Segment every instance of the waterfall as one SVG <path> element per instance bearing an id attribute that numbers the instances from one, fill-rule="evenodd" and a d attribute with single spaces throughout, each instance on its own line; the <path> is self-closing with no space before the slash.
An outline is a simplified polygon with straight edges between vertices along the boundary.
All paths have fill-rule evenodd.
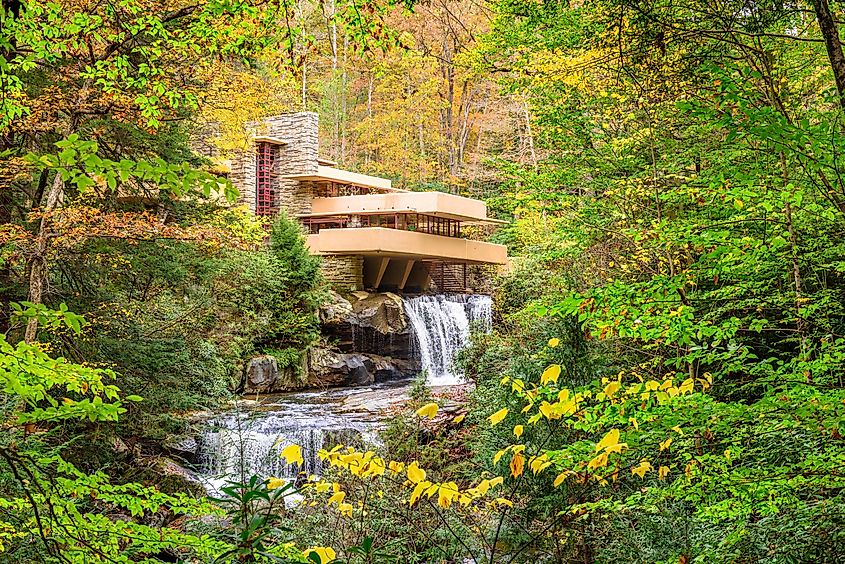
<path id="1" fill-rule="evenodd" d="M 295 480 L 301 472 L 310 475 L 322 475 L 323 465 L 318 456 L 319 450 L 332 448 L 338 444 L 360 448 L 372 448 L 378 444 L 379 412 L 395 401 L 405 401 L 403 389 L 385 386 L 354 389 L 296 393 L 273 398 L 272 402 L 222 414 L 206 421 L 198 438 L 197 465 L 198 474 L 210 493 L 218 494 L 227 481 L 240 481 L 256 475 L 262 478 L 276 477 Z M 300 445 L 304 462 L 301 467 L 287 465 L 280 455 L 283 449 L 290 444 Z"/>
<path id="2" fill-rule="evenodd" d="M 463 383 L 463 375 L 457 372 L 453 365 L 455 357 L 459 350 L 468 344 L 471 329 L 475 328 L 488 332 L 492 329 L 492 301 L 490 296 L 457 294 L 453 295 L 439 294 L 404 299 L 405 312 L 413 330 L 416 345 L 422 364 L 423 369 L 427 371 L 427 380 L 430 385 L 450 385 Z"/>

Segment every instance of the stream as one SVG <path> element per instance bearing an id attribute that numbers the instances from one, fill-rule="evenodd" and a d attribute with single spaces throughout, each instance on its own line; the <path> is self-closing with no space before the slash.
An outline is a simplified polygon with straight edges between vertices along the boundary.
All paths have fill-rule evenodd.
<path id="1" fill-rule="evenodd" d="M 391 411 L 408 401 L 411 381 L 406 379 L 367 386 L 296 392 L 264 396 L 257 400 L 240 400 L 231 408 L 207 420 L 198 439 L 198 476 L 210 493 L 218 493 L 226 481 L 241 481 L 251 476 L 293 478 L 302 470 L 309 475 L 321 475 L 322 463 L 317 455 L 318 451 L 343 444 L 360 448 L 379 444 L 378 435 Z M 490 331 L 492 326 L 492 302 L 490 296 L 472 295 L 429 295 L 403 299 L 403 306 L 414 335 L 414 350 L 420 361 L 430 386 L 450 386 L 464 383 L 463 375 L 455 371 L 453 362 L 457 354 L 468 342 L 472 330 Z M 281 450 L 293 443 L 302 447 L 304 467 L 298 470 L 288 466 L 280 459 Z"/>

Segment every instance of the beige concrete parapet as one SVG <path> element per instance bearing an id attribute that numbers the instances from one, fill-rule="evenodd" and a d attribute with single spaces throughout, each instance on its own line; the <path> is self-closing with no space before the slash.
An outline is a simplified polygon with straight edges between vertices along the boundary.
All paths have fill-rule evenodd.
<path id="1" fill-rule="evenodd" d="M 318 234 L 308 235 L 308 246 L 313 254 L 337 255 L 390 256 L 412 258 L 422 260 L 439 260 L 483 264 L 505 264 L 507 260 L 506 246 L 484 242 L 381 227 L 360 228 L 322 229 Z"/>
<path id="2" fill-rule="evenodd" d="M 440 192 L 406 192 L 322 198 L 314 198 L 310 216 L 391 213 L 417 213 L 469 222 L 498 222 L 487 217 L 486 204 L 482 201 Z"/>
<path id="3" fill-rule="evenodd" d="M 379 190 L 403 193 L 404 191 L 396 188 L 392 188 L 392 182 L 388 179 L 357 173 L 336 168 L 330 166 L 318 165 L 316 173 L 290 174 L 285 175 L 284 178 L 295 180 L 318 182 L 331 182 L 359 186 Z"/>

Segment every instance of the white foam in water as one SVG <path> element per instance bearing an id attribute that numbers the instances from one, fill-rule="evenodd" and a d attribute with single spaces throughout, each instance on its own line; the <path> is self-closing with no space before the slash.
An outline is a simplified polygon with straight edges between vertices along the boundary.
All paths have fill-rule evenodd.
<path id="1" fill-rule="evenodd" d="M 427 371 L 427 382 L 431 385 L 456 385 L 464 382 L 463 374 L 457 372 L 453 364 L 456 355 L 469 341 L 471 329 L 475 328 L 488 332 L 492 329 L 492 300 L 490 296 L 457 294 L 453 295 L 437 294 L 404 299 L 405 311 L 413 330 L 423 369 Z"/>
<path id="2" fill-rule="evenodd" d="M 279 398 L 279 403 L 267 406 L 266 410 L 248 410 L 223 414 L 207 422 L 204 431 L 199 437 L 199 477 L 209 492 L 216 495 L 227 482 L 248 481 L 253 474 L 263 478 L 276 477 L 295 481 L 302 472 L 306 475 L 322 475 L 323 465 L 317 454 L 322 449 L 329 449 L 338 444 L 373 447 L 378 444 L 377 424 L 372 415 L 361 413 L 344 413 L 339 410 L 343 404 L 333 401 L 343 397 L 336 391 L 291 394 Z M 304 463 L 302 467 L 287 465 L 280 455 L 283 449 L 292 443 L 301 446 Z M 378 388 L 372 387 L 345 394 L 360 393 Z"/>

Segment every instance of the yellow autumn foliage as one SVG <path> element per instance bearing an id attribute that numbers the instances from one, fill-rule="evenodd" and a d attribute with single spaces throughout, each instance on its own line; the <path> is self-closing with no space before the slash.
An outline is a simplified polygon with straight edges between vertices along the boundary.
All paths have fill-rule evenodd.
<path id="1" fill-rule="evenodd" d="M 503 408 L 494 413 L 488 417 L 490 424 L 494 426 L 501 422 L 508 414 L 509 410 L 507 408 Z"/>
<path id="2" fill-rule="evenodd" d="M 437 403 L 432 402 L 423 406 L 416 411 L 416 413 L 419 417 L 433 419 L 436 415 L 439 409 Z"/>

